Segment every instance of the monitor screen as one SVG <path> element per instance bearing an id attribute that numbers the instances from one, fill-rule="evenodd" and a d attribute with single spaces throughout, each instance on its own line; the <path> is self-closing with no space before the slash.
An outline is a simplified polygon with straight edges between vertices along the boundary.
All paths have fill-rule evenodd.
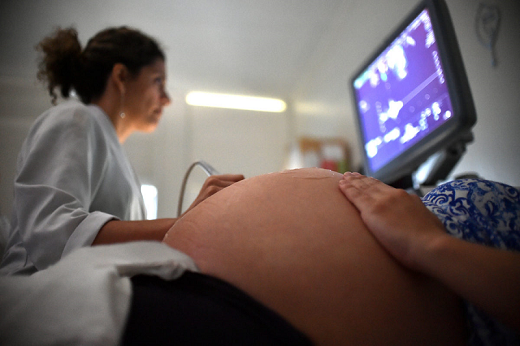
<path id="1" fill-rule="evenodd" d="M 358 129 L 362 141 L 365 173 L 389 183 L 411 174 L 434 153 L 444 149 L 465 138 L 476 120 L 473 103 L 458 46 L 447 8 L 443 1 L 428 0 L 422 2 L 353 77 L 351 82 L 356 108 Z"/>

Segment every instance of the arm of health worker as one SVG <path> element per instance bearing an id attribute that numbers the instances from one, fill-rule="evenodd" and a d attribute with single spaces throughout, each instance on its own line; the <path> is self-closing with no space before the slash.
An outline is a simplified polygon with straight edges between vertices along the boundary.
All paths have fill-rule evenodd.
<path id="1" fill-rule="evenodd" d="M 162 241 L 166 233 L 174 224 L 178 220 L 175 218 L 138 221 L 125 221 L 113 220 L 106 223 L 99 231 L 92 245 L 110 244 L 115 243 L 142 240 L 153 240 Z M 244 175 L 232 174 L 226 174 L 222 175 L 214 175 L 207 178 L 197 197 L 183 215 L 188 212 L 204 200 L 221 190 L 239 181 L 244 179 Z"/>

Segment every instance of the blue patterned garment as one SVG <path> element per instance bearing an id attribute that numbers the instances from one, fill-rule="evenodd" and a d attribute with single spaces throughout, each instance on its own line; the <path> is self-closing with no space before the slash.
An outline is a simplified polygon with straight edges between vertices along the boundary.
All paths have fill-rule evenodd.
<path id="1" fill-rule="evenodd" d="M 455 237 L 476 243 L 492 247 L 520 252 L 520 190 L 504 184 L 483 180 L 471 180 L 453 181 L 440 186 L 431 191 L 423 198 L 423 202 L 443 223 L 449 234 Z M 470 333 L 468 345 L 520 345 L 520 336 L 471 304 L 465 301 L 464 305 Z"/>

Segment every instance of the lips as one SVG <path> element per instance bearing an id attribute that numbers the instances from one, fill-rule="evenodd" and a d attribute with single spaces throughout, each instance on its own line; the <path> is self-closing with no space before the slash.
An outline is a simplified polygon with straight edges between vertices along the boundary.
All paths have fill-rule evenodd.
<path id="1" fill-rule="evenodd" d="M 153 115 L 158 116 L 156 117 L 160 117 L 162 114 L 162 108 L 158 108 L 160 109 L 157 109 L 153 111 Z"/>

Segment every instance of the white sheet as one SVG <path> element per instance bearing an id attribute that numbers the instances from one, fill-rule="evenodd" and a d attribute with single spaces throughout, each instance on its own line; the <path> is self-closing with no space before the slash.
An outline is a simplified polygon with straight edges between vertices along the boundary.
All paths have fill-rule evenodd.
<path id="1" fill-rule="evenodd" d="M 196 265 L 189 256 L 157 242 L 136 242 L 125 244 L 82 248 L 72 253 L 53 266 L 29 276 L 7 277 L 0 277 L 0 345 L 117 345 L 124 327 L 130 306 L 131 288 L 129 277 L 139 274 L 156 275 L 169 280 L 177 278 L 183 274 L 185 270 L 198 271 Z"/>

